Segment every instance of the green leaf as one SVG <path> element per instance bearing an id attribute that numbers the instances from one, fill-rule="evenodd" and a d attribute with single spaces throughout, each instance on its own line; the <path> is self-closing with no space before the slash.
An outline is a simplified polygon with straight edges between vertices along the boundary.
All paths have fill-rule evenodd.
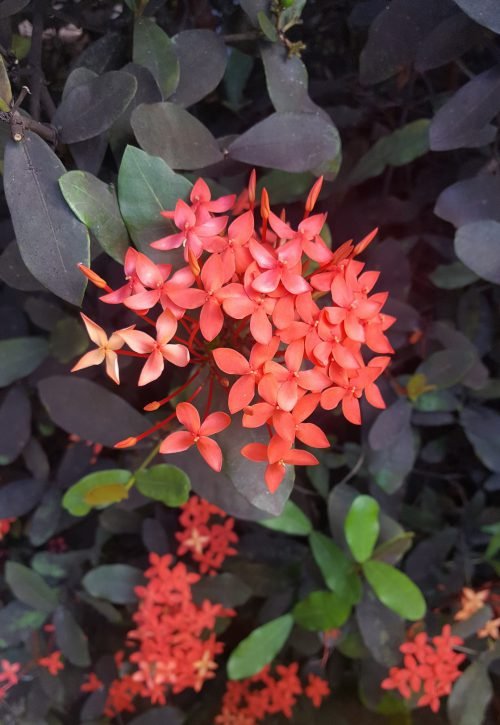
<path id="1" fill-rule="evenodd" d="M 464 225 L 457 230 L 454 243 L 457 256 L 464 264 L 478 276 L 495 284 L 500 284 L 500 222 L 490 219 L 481 219 Z"/>
<path id="2" fill-rule="evenodd" d="M 433 353 L 418 366 L 417 373 L 425 376 L 427 384 L 434 386 L 439 389 L 444 389 L 452 386 L 460 382 L 467 374 L 471 369 L 477 360 L 477 353 L 474 347 L 469 348 L 465 347 L 456 347 L 443 350 Z"/>
<path id="3" fill-rule="evenodd" d="M 257 20 L 260 28 L 263 33 L 270 42 L 274 43 L 278 41 L 278 35 L 277 30 L 275 26 L 265 12 L 261 11 L 257 13 Z"/>
<path id="4" fill-rule="evenodd" d="M 477 281 L 478 276 L 460 261 L 456 261 L 450 264 L 446 264 L 438 265 L 434 271 L 429 276 L 429 278 L 435 286 L 441 289 L 460 289 Z"/>
<path id="5" fill-rule="evenodd" d="M 304 628 L 309 630 L 321 632 L 340 627 L 346 622 L 349 617 L 352 607 L 352 603 L 347 599 L 338 595 L 337 593 L 328 591 L 315 591 L 297 604 L 293 610 L 293 615 L 296 622 Z"/>
<path id="6" fill-rule="evenodd" d="M 99 471 L 85 476 L 67 490 L 62 501 L 62 506 L 74 516 L 84 516 L 93 508 L 101 508 L 128 498 L 128 491 L 125 485 L 132 475 L 130 471 L 121 469 L 110 469 L 112 470 Z"/>
<path id="7" fill-rule="evenodd" d="M 87 229 L 73 214 L 64 201 L 57 180 L 67 171 L 54 152 L 38 135 L 27 132 L 24 140 L 18 143 L 11 140 L 6 144 L 4 163 L 5 194 L 12 218 L 16 238 L 24 263 L 35 278 L 53 293 L 72 304 L 80 305 L 86 286 L 86 280 L 77 267 L 78 263 L 90 264 L 89 248 L 90 243 Z"/>
<path id="8" fill-rule="evenodd" d="M 364 575 L 380 601 L 387 607 L 406 619 L 413 621 L 421 619 L 425 615 L 426 607 L 425 600 L 420 590 L 409 577 L 394 567 L 383 562 L 373 560 L 364 562 L 362 566 Z"/>
<path id="9" fill-rule="evenodd" d="M 484 406 L 471 406 L 463 409 L 460 416 L 460 421 L 466 436 L 473 447 L 477 456 L 486 467 L 493 471 L 500 472 L 500 448 L 499 444 L 500 428 L 500 415 L 495 411 Z"/>
<path id="10" fill-rule="evenodd" d="M 167 224 L 159 213 L 164 210 L 173 210 L 179 198 L 183 199 L 188 197 L 192 184 L 182 176 L 174 173 L 170 167 L 160 158 L 152 156 L 135 147 L 127 146 L 123 156 L 118 175 L 118 196 L 121 213 L 133 240 L 138 246 L 145 245 L 169 233 L 174 228 Z"/>
<path id="11" fill-rule="evenodd" d="M 88 667 L 91 663 L 87 638 L 69 610 L 63 607 L 59 607 L 54 614 L 53 621 L 55 628 L 55 637 L 57 646 L 61 651 L 64 657 L 77 667 Z"/>
<path id="12" fill-rule="evenodd" d="M 58 599 L 56 591 L 48 585 L 40 575 L 31 569 L 16 562 L 8 561 L 5 567 L 5 579 L 11 590 L 18 600 L 38 611 L 49 613 L 53 611 L 57 605 Z"/>
<path id="13" fill-rule="evenodd" d="M 182 505 L 188 501 L 191 485 L 190 480 L 187 474 L 182 470 L 176 466 L 168 464 L 158 464 L 146 470 L 139 471 L 135 474 L 136 480 L 136 487 L 143 495 L 154 500 L 160 501 L 166 505 L 172 507 L 177 507 Z"/>
<path id="14" fill-rule="evenodd" d="M 430 121 L 426 119 L 420 119 L 410 123 L 378 140 L 374 145 L 359 161 L 349 176 L 348 183 L 353 184 L 358 184 L 366 180 L 380 175 L 387 166 L 402 166 L 429 152 L 429 143 L 428 132 Z"/>
<path id="15" fill-rule="evenodd" d="M 222 36 L 209 29 L 191 29 L 182 31 L 172 40 L 180 66 L 180 77 L 178 85 L 171 100 L 180 106 L 188 107 L 199 101 L 215 89 L 223 77 L 227 62 L 227 49 Z"/>
<path id="16" fill-rule="evenodd" d="M 197 118 L 181 107 L 169 102 L 141 104 L 131 114 L 131 124 L 137 140 L 142 148 L 148 153 L 162 158 L 172 169 L 192 170 L 215 164 L 223 160 L 223 156 L 213 135 Z"/>
<path id="17" fill-rule="evenodd" d="M 358 601 L 361 595 L 361 582 L 353 567 L 352 563 L 334 541 L 320 532 L 314 531 L 310 534 L 309 542 L 315 560 L 323 575 L 326 585 L 340 596 L 350 601 L 354 604 Z"/>
<path id="18" fill-rule="evenodd" d="M 230 655 L 227 666 L 229 680 L 240 680 L 260 672 L 264 666 L 271 662 L 283 647 L 290 634 L 294 621 L 291 614 L 287 614 L 269 622 L 253 631 L 249 636 L 239 643 Z"/>
<path id="19" fill-rule="evenodd" d="M 376 500 L 369 496 L 362 495 L 355 498 L 346 517 L 344 524 L 344 530 L 347 542 L 352 553 L 356 561 L 361 563 L 367 561 L 370 557 L 374 549 L 380 531 L 379 514 L 380 508 Z"/>
<path id="20" fill-rule="evenodd" d="M 89 571 L 84 577 L 82 581 L 82 585 L 89 594 L 94 597 L 104 599 L 117 604 L 125 604 L 137 602 L 137 596 L 135 593 L 135 588 L 143 583 L 143 573 L 140 569 L 124 564 L 112 564 L 110 565 L 103 565 Z"/>
<path id="21" fill-rule="evenodd" d="M 3 56 L 0 55 L 0 111 L 9 112 L 10 110 L 10 104 L 12 100 L 12 94 L 10 82 L 4 60 Z"/>
<path id="22" fill-rule="evenodd" d="M 285 504 L 283 511 L 279 516 L 271 519 L 266 519 L 259 522 L 262 526 L 270 529 L 292 535 L 305 536 L 309 535 L 312 530 L 312 525 L 309 519 L 296 504 L 289 500 Z"/>
<path id="23" fill-rule="evenodd" d="M 76 319 L 72 317 L 64 317 L 58 320 L 51 333 L 50 338 L 50 346 L 52 355 L 59 361 L 66 364 L 78 356 L 82 355 L 87 349 L 89 345 L 89 339 L 83 326 L 80 319 Z"/>
<path id="24" fill-rule="evenodd" d="M 179 82 L 180 72 L 179 62 L 172 42 L 165 32 L 157 25 L 154 19 L 142 17 L 135 21 L 134 28 L 133 51 L 133 62 L 145 67 L 151 72 L 162 92 L 164 99 L 168 98 L 176 89 Z"/>
<path id="25" fill-rule="evenodd" d="M 122 218 L 115 191 L 113 187 L 101 181 L 92 174 L 82 171 L 70 171 L 62 176 L 58 181 L 64 198 L 76 216 L 94 235 L 104 251 L 118 262 L 123 262 L 124 256 L 128 246 L 128 233 Z"/>
<path id="26" fill-rule="evenodd" d="M 0 341 L 0 387 L 4 387 L 19 379 L 25 377 L 34 371 L 38 367 L 48 354 L 48 343 L 44 338 L 36 337 L 21 337 Z"/>
<path id="27" fill-rule="evenodd" d="M 447 708 L 450 725 L 483 725 L 488 707 L 494 694 L 493 686 L 488 671 L 488 662 L 480 659 L 467 668 L 456 682 L 448 699 Z"/>

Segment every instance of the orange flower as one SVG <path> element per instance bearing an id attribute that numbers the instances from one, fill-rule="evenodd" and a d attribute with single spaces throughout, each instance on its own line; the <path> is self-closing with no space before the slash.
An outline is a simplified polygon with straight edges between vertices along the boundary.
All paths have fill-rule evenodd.
<path id="1" fill-rule="evenodd" d="M 461 593 L 461 607 L 459 611 L 455 613 L 454 618 L 457 621 L 464 621 L 468 619 L 483 607 L 489 595 L 488 590 L 477 591 L 477 592 L 470 588 L 464 587 Z"/>

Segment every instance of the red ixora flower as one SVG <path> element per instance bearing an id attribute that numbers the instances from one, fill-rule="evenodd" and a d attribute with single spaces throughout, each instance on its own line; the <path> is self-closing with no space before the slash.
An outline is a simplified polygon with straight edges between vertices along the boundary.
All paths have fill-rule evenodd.
<path id="1" fill-rule="evenodd" d="M 38 659 L 37 662 L 38 665 L 47 669 L 49 673 L 53 676 L 57 676 L 58 672 L 64 669 L 64 665 L 61 659 L 61 651 L 56 650 L 49 655 Z"/>
<path id="2" fill-rule="evenodd" d="M 322 177 L 315 182 L 307 198 L 302 218 L 296 225 L 271 210 L 267 189 L 261 191 L 260 210 L 256 208 L 256 175 L 252 172 L 248 186 L 237 198 L 230 194 L 214 200 L 207 183 L 198 178 L 188 199 L 179 199 L 173 208 L 160 213 L 176 225 L 177 231 L 153 242 L 151 247 L 165 252 L 165 260 L 154 262 L 141 252 L 130 249 L 125 256 L 123 285 L 113 290 L 104 279 L 82 266 L 83 273 L 106 293 L 100 299 L 109 304 L 122 304 L 132 324 L 107 336 L 101 328 L 84 316 L 84 321 L 98 347 L 75 364 L 73 371 L 105 360 L 108 373 L 118 383 L 120 356 L 141 358 L 144 364 L 138 383 L 141 387 L 162 377 L 167 364 L 178 367 L 193 366 L 184 383 L 161 399 L 144 406 L 150 412 L 177 399 L 181 392 L 194 389 L 186 402 L 178 403 L 173 412 L 139 435 L 117 442 L 116 447 L 129 447 L 152 433 L 166 429 L 161 453 L 176 453 L 195 445 L 208 464 L 218 472 L 222 466 L 222 450 L 210 437 L 226 428 L 232 415 L 243 428 L 261 428 L 240 451 L 245 458 L 266 464 L 264 479 L 270 491 L 277 491 L 288 466 L 318 464 L 317 457 L 299 447 L 327 448 L 326 432 L 311 419 L 320 408 L 325 412 L 340 407 L 345 418 L 356 426 L 361 423 L 362 400 L 379 409 L 386 407 L 377 383 L 384 374 L 393 350 L 386 333 L 396 319 L 382 311 L 389 295 L 378 289 L 380 272 L 367 270 L 358 257 L 374 239 L 377 230 L 370 231 L 359 243 L 346 242 L 334 251 L 320 237 L 328 215 L 313 212 L 322 187 Z M 172 250 L 183 246 L 185 262 L 174 268 Z M 203 423 L 195 400 L 204 388 Z M 180 431 L 168 428 L 178 422 L 184 427 Z"/>

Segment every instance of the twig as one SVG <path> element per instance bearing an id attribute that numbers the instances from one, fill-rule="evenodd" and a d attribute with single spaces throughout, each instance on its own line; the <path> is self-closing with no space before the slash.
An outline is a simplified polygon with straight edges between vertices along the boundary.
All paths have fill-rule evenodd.
<path id="1" fill-rule="evenodd" d="M 55 127 L 40 122 L 24 116 L 20 113 L 19 108 L 25 97 L 31 92 L 27 86 L 23 86 L 18 98 L 12 106 L 9 112 L 0 111 L 0 121 L 10 125 L 12 139 L 16 142 L 22 141 L 25 135 L 25 131 L 28 130 L 35 132 L 42 138 L 55 146 L 57 142 L 57 132 Z"/>
<path id="2" fill-rule="evenodd" d="M 31 70 L 31 88 L 30 111 L 31 115 L 35 121 L 40 121 L 40 113 L 42 86 L 44 79 L 42 68 L 42 38 L 44 27 L 44 18 L 45 0 L 37 0 L 34 8 L 31 45 L 29 56 L 29 62 Z"/>

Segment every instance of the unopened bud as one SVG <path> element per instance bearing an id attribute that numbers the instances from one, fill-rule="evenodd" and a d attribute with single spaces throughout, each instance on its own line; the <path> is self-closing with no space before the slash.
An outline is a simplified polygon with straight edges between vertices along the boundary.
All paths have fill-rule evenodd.
<path id="1" fill-rule="evenodd" d="M 158 401 L 154 401 L 150 403 L 146 405 L 145 405 L 143 409 L 148 412 L 156 411 L 156 410 L 160 408 L 160 404 Z"/>
<path id="2" fill-rule="evenodd" d="M 253 208 L 255 202 L 256 194 L 256 172 L 254 168 L 250 175 L 248 186 L 248 194 L 249 202 Z"/>
<path id="3" fill-rule="evenodd" d="M 305 206 L 306 212 L 309 213 L 313 210 L 319 196 L 322 186 L 324 177 L 320 176 L 314 184 L 311 189 L 307 198 Z"/>
<path id="4" fill-rule="evenodd" d="M 267 190 L 263 187 L 261 194 L 261 215 L 262 219 L 267 221 L 269 217 L 270 213 L 270 205 L 269 198 Z"/>
<path id="5" fill-rule="evenodd" d="M 109 287 L 106 281 L 92 270 L 81 263 L 79 263 L 78 266 L 81 272 L 96 286 L 100 288 L 105 289 Z"/>
<path id="6" fill-rule="evenodd" d="M 200 275 L 200 266 L 198 260 L 192 250 L 188 248 L 188 262 L 191 270 L 194 276 L 197 277 Z"/>
<path id="7" fill-rule="evenodd" d="M 114 447 L 119 449 L 126 448 L 134 446 L 137 442 L 137 438 L 135 437 L 129 437 L 115 444 Z"/>
<path id="8" fill-rule="evenodd" d="M 225 388 L 228 388 L 230 384 L 229 380 L 226 378 L 221 378 L 220 381 L 221 386 Z"/>
<path id="9" fill-rule="evenodd" d="M 377 227 L 363 238 L 354 248 L 353 253 L 353 257 L 357 256 L 363 252 L 373 240 L 378 232 L 378 227 Z"/>

